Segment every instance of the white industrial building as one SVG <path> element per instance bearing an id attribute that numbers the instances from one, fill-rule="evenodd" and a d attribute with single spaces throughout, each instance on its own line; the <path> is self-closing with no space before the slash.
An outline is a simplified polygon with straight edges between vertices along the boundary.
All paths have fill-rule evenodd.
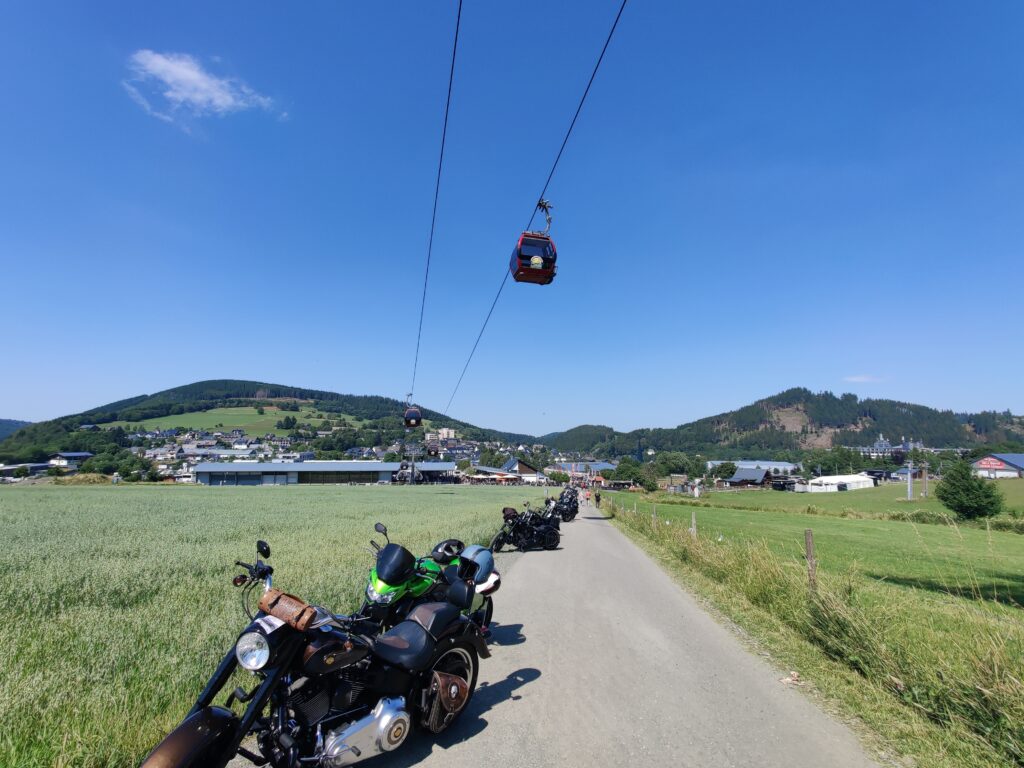
<path id="1" fill-rule="evenodd" d="M 814 493 L 847 491 L 875 487 L 875 479 L 865 474 L 853 474 L 851 475 L 843 475 L 823 476 L 811 479 L 805 483 L 801 482 L 796 483 L 793 490 L 797 492 L 803 492 Z"/>
<path id="2" fill-rule="evenodd" d="M 195 469 L 195 478 L 197 483 L 205 485 L 248 485 L 347 484 L 389 483 L 402 479 L 397 476 L 403 472 L 408 473 L 401 463 L 372 461 L 312 461 L 289 463 L 236 461 L 223 463 L 199 463 Z M 421 483 L 454 482 L 455 462 L 422 462 L 415 465 Z"/>

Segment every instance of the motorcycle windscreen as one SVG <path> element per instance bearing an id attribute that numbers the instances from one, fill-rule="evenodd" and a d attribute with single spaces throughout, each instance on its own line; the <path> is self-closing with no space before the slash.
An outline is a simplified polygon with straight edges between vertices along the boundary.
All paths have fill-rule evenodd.
<path id="1" fill-rule="evenodd" d="M 380 580 L 392 586 L 397 586 L 411 577 L 415 563 L 415 556 L 402 546 L 394 543 L 389 543 L 379 553 L 376 564 L 377 576 Z"/>

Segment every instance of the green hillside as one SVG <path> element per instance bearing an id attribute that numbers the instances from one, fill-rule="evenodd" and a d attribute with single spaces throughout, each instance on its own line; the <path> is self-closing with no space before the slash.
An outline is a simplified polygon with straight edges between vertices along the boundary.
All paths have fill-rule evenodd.
<path id="1" fill-rule="evenodd" d="M 30 424 L 30 422 L 12 419 L 0 419 L 0 440 L 4 439 L 15 432 L 19 429 Z"/>
<path id="2" fill-rule="evenodd" d="M 431 427 L 453 427 L 463 438 L 518 443 L 542 442 L 554 449 L 609 458 L 633 454 L 638 448 L 701 454 L 713 458 L 739 458 L 755 455 L 797 459 L 808 450 L 871 444 L 881 432 L 896 443 L 903 435 L 935 448 L 1014 446 L 1024 442 L 1024 420 L 1009 413 L 956 414 L 910 403 L 820 392 L 794 388 L 738 409 L 671 428 L 645 428 L 623 433 L 602 425 L 583 425 L 539 438 L 478 427 L 423 408 L 424 421 Z M 0 462 L 39 460 L 55 450 L 96 450 L 127 443 L 126 428 L 163 429 L 182 427 L 211 430 L 241 428 L 249 434 L 300 434 L 324 457 L 336 457 L 351 447 L 384 445 L 405 436 L 401 418 L 404 404 L 394 398 L 346 394 L 246 380 L 210 380 L 129 398 L 55 420 L 20 426 L 0 443 Z M 101 426 L 100 432 L 81 432 L 83 423 Z M 317 429 L 333 429 L 329 437 L 316 438 Z M 281 419 L 289 419 L 289 426 L 276 427 Z"/>
<path id="3" fill-rule="evenodd" d="M 951 448 L 1024 441 L 1024 424 L 1020 418 L 1007 413 L 957 414 L 914 404 L 882 399 L 860 399 L 851 393 L 837 396 L 830 392 L 814 393 L 804 388 L 794 388 L 738 409 L 671 428 L 645 428 L 623 433 L 599 426 L 581 426 L 568 431 L 544 436 L 541 440 L 554 448 L 610 456 L 635 453 L 638 443 L 644 448 L 706 454 L 723 458 L 739 458 L 756 452 L 763 454 L 795 453 L 809 449 L 872 444 L 880 433 L 895 441 L 904 436 L 922 442 L 928 447 Z"/>
<path id="4" fill-rule="evenodd" d="M 151 425 L 169 428 L 180 426 L 208 429 L 221 422 L 228 429 L 233 428 L 224 418 L 236 421 L 241 415 L 251 419 L 260 405 L 265 409 L 264 418 L 249 423 L 259 435 L 269 430 L 286 435 L 293 428 L 279 429 L 272 427 L 284 414 L 277 413 L 269 418 L 276 409 L 289 409 L 287 415 L 315 429 L 325 419 L 342 429 L 330 437 L 317 440 L 312 447 L 328 453 L 337 453 L 354 446 L 373 446 L 399 439 L 405 434 L 402 418 L 405 403 L 388 397 L 340 394 L 326 391 L 244 380 L 209 380 L 173 388 L 150 395 L 141 395 L 111 403 L 81 413 L 22 427 L 0 443 L 0 462 L 37 461 L 56 451 L 79 450 L 99 452 L 110 446 L 127 444 L 125 426 Z M 485 429 L 447 417 L 424 407 L 422 411 L 425 422 L 435 427 L 451 427 L 468 439 L 515 442 L 532 441 L 531 436 Z M 102 427 L 96 432 L 83 431 L 79 428 L 87 423 Z"/>

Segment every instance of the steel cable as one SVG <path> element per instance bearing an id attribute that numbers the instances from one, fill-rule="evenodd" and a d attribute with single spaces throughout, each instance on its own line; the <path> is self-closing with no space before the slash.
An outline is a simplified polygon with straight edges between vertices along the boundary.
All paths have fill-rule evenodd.
<path id="1" fill-rule="evenodd" d="M 577 121 L 603 59 L 611 41 L 628 0 L 622 0 L 620 7 L 592 71 L 589 80 L 580 100 L 575 113 L 542 189 L 538 201 L 543 200 Z M 481 339 L 509 277 L 509 272 L 506 267 L 503 279 L 476 339 L 443 413 L 446 415 L 459 389 Z M 531 216 L 524 231 L 529 231 L 537 212 L 536 204 L 532 211 Z"/>

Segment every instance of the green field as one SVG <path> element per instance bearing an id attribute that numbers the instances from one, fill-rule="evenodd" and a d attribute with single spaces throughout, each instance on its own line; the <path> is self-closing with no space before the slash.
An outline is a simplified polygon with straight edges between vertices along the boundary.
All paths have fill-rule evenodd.
<path id="1" fill-rule="evenodd" d="M 105 428 L 139 426 L 146 430 L 169 429 L 180 427 L 212 431 L 216 428 L 229 431 L 233 429 L 244 429 L 247 435 L 259 435 L 280 432 L 275 426 L 278 421 L 286 416 L 293 416 L 301 423 L 308 422 L 318 426 L 322 419 L 316 417 L 318 410 L 303 406 L 299 412 L 280 411 L 272 407 L 266 407 L 263 415 L 259 414 L 255 407 L 214 408 L 206 411 L 159 417 L 137 422 L 114 421 L 103 425 Z M 365 420 L 349 416 L 327 413 L 323 413 L 326 418 L 333 420 L 345 419 L 353 427 L 363 424 Z"/>
<path id="2" fill-rule="evenodd" d="M 0 603 L 8 607 L 8 619 L 0 623 L 0 696 L 4 709 L 4 726 L 0 731 L 0 764 L 6 768 L 37 766 L 131 766 L 182 717 L 245 621 L 231 583 L 236 558 L 251 561 L 256 537 L 270 541 L 276 586 L 340 611 L 356 608 L 371 559 L 366 547 L 375 520 L 385 521 L 394 539 L 423 554 L 437 541 L 453 535 L 469 542 L 485 542 L 500 524 L 500 508 L 542 498 L 542 490 L 449 486 L 224 488 L 124 485 L 87 487 L 5 487 L 0 490 L 0 529 L 4 534 L 4 553 L 0 561 Z"/>
<path id="3" fill-rule="evenodd" d="M 687 527 L 695 510 L 698 530 L 719 541 L 764 541 L 773 552 L 795 562 L 803 562 L 805 529 L 813 529 L 820 569 L 836 572 L 857 571 L 862 577 L 892 585 L 1013 605 L 1024 605 L 1024 538 L 1020 534 L 946 525 L 918 524 L 892 520 L 846 518 L 830 514 L 805 514 L 809 503 L 839 512 L 855 503 L 864 514 L 900 504 L 892 499 L 891 488 L 879 488 L 841 494 L 798 494 L 775 492 L 711 493 L 701 499 L 714 507 L 698 507 L 641 500 L 617 494 L 622 503 L 637 504 L 639 510 L 649 515 L 656 508 L 658 519 Z M 765 509 L 726 508 L 727 503 L 761 504 Z"/>
<path id="4" fill-rule="evenodd" d="M 918 763 L 969 768 L 978 765 L 1024 766 L 1024 538 L 1019 533 L 948 524 L 919 524 L 881 517 L 902 505 L 891 486 L 871 490 L 815 495 L 774 492 L 709 493 L 697 504 L 666 496 L 643 497 L 628 493 L 607 493 L 619 524 L 654 547 L 659 555 L 685 572 L 735 620 L 754 631 L 775 650 L 785 648 L 821 689 L 834 691 L 847 707 Z M 818 570 L 818 588 L 809 590 L 804 530 L 813 530 Z M 692 513 L 696 514 L 698 537 L 688 533 Z M 883 709 L 906 704 L 906 712 L 882 714 Z M 1016 498 L 1017 486 L 1009 486 L 1007 495 Z M 861 683 L 849 682 L 851 670 Z"/>
<path id="5" fill-rule="evenodd" d="M 804 512 L 810 505 L 824 512 L 841 513 L 848 510 L 868 516 L 882 516 L 888 513 L 915 510 L 925 510 L 950 514 L 934 496 L 936 481 L 932 479 L 929 483 L 929 498 L 920 498 L 923 487 L 922 481 L 914 481 L 914 499 L 909 501 L 906 497 L 906 484 L 888 483 L 878 487 L 839 493 L 793 493 L 768 490 L 711 491 L 700 499 L 716 507 L 750 509 L 775 509 L 794 512 Z M 1024 513 L 1024 480 L 1016 479 L 994 481 L 1003 492 L 1008 510 L 1018 510 Z M 672 500 L 671 496 L 662 496 L 666 500 Z"/>

